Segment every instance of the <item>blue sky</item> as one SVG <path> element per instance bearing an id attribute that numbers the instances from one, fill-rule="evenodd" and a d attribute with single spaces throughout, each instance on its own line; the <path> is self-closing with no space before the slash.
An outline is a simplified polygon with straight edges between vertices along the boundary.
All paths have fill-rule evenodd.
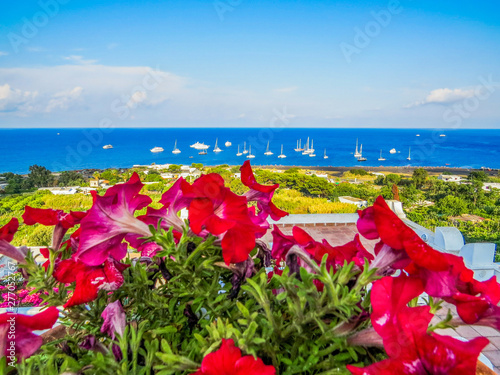
<path id="1" fill-rule="evenodd" d="M 109 118 L 119 127 L 250 126 L 267 127 L 277 111 L 288 112 L 290 127 L 374 127 L 499 128 L 500 123 L 500 4 L 496 1 L 471 2 L 398 0 L 357 2 L 337 1 L 187 0 L 148 1 L 43 0 L 4 3 L 0 17 L 0 127 L 94 127 Z"/>

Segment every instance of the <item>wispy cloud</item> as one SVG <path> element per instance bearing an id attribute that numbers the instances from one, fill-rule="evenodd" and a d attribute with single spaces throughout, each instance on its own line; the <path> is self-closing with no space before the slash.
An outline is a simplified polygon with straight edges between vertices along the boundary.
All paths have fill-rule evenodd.
<path id="1" fill-rule="evenodd" d="M 8 52 L 0 51 L 0 56 L 5 56 L 10 54 Z"/>
<path id="2" fill-rule="evenodd" d="M 416 102 L 405 107 L 410 108 L 430 104 L 449 104 L 454 103 L 458 101 L 472 97 L 475 95 L 475 89 L 462 89 L 460 88 L 456 89 L 442 88 L 440 89 L 436 89 L 430 92 L 424 100 Z"/>
<path id="3" fill-rule="evenodd" d="M 85 65 L 89 65 L 94 64 L 99 60 L 85 59 L 84 58 L 84 57 L 80 55 L 69 55 L 71 56 L 66 56 L 62 58 L 69 61 L 70 61 L 76 64 Z"/>
<path id="4" fill-rule="evenodd" d="M 291 86 L 293 87 L 278 88 L 273 90 L 273 92 L 278 93 L 289 93 L 294 92 L 299 88 L 296 86 Z"/>
<path id="5" fill-rule="evenodd" d="M 49 101 L 46 108 L 45 107 L 45 112 L 52 112 L 56 110 L 65 110 L 69 109 L 72 105 L 80 99 L 82 94 L 83 88 L 79 86 L 72 89 L 59 92 L 55 93 Z"/>

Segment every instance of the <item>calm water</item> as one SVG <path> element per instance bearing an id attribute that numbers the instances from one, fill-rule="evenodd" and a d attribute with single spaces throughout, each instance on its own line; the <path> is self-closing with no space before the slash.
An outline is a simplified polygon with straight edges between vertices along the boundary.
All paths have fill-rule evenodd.
<path id="1" fill-rule="evenodd" d="M 500 169 L 500 130 L 452 130 L 444 131 L 405 129 L 259 129 L 252 128 L 238 129 L 142 129 L 111 129 L 104 133 L 98 129 L 0 129 L 0 172 L 27 173 L 29 166 L 35 164 L 42 165 L 54 171 L 90 168 L 130 167 L 135 164 L 168 163 L 182 164 L 201 163 L 206 165 L 227 164 L 234 165 L 243 163 L 245 156 L 236 156 L 238 144 L 243 151 L 243 141 L 256 157 L 251 162 L 255 165 L 364 166 L 443 166 L 473 168 L 487 167 Z M 293 151 L 299 138 L 304 143 L 309 136 L 314 142 L 316 158 Z M 368 159 L 364 162 L 358 162 L 353 156 L 357 138 L 363 147 L 363 156 Z M 197 150 L 188 146 L 198 141 L 210 145 L 207 155 L 199 155 Z M 175 155 L 171 153 L 175 140 L 182 153 Z M 165 151 L 157 154 L 149 152 L 154 146 L 163 147 Z M 223 151 L 217 154 L 212 152 L 217 137 L 219 146 Z M 274 156 L 264 156 L 268 140 Z M 282 145 L 286 158 L 278 159 Z M 115 148 L 106 150 L 101 147 L 110 143 Z M 381 149 L 386 161 L 378 161 Z M 227 141 L 233 142 L 231 148 L 223 145 Z M 393 147 L 399 152 L 393 154 L 388 153 Z M 411 161 L 406 160 L 411 146 Z M 325 148 L 328 159 L 323 159 Z"/>

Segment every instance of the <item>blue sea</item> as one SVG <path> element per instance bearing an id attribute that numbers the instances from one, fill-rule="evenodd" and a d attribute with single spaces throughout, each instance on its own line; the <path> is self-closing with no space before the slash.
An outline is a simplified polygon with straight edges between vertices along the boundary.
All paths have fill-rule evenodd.
<path id="1" fill-rule="evenodd" d="M 305 129 L 289 128 L 226 128 L 222 129 L 208 128 L 160 128 L 118 129 L 0 129 L 0 172 L 27 173 L 30 165 L 39 164 L 53 171 L 74 170 L 90 168 L 100 169 L 130 167 L 135 164 L 168 163 L 181 164 L 202 163 L 206 165 L 228 164 L 241 165 L 247 156 L 236 156 L 238 144 L 241 152 L 245 143 L 255 156 L 252 160 L 252 165 L 342 166 L 442 166 L 468 168 L 500 168 L 500 130 L 474 130 L 470 129 L 448 130 L 418 129 L 336 129 L 310 128 Z M 297 140 L 301 139 L 303 145 L 308 138 L 313 142 L 316 156 L 312 157 L 295 151 Z M 206 155 L 198 155 L 199 151 L 188 146 L 200 141 L 210 146 Z M 357 139 L 363 155 L 367 160 L 360 163 L 354 156 Z M 164 152 L 153 153 L 149 150 L 155 147 L 164 147 Z M 217 138 L 221 153 L 212 152 Z M 268 141 L 273 155 L 264 156 Z M 181 153 L 172 155 L 175 140 Z M 281 145 L 286 158 L 280 159 Z M 113 149 L 102 149 L 106 144 L 111 144 Z M 226 148 L 225 141 L 230 141 L 233 145 Z M 381 152 L 386 161 L 378 161 Z M 388 153 L 394 148 L 398 151 L 393 154 Z M 407 160 L 409 153 L 412 160 Z M 325 151 L 328 159 L 324 158 Z"/>

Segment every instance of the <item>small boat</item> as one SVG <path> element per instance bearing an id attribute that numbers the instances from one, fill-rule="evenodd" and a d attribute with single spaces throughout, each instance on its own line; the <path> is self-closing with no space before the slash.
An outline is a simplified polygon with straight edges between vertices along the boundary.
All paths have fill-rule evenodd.
<path id="1" fill-rule="evenodd" d="M 356 146 L 354 156 L 356 158 L 358 158 L 362 156 L 360 152 L 358 150 L 358 138 L 356 141 Z"/>
<path id="2" fill-rule="evenodd" d="M 315 148 L 314 150 L 313 141 L 312 139 L 311 144 L 311 148 L 309 149 L 309 153 L 314 154 Z"/>
<path id="3" fill-rule="evenodd" d="M 249 153 L 248 152 L 248 150 L 246 150 L 246 142 L 244 142 L 244 149 L 242 153 L 245 154 Z"/>
<path id="4" fill-rule="evenodd" d="M 283 154 L 283 143 L 281 146 L 281 152 L 279 156 L 278 154 L 278 158 L 286 158 L 286 155 Z"/>
<path id="5" fill-rule="evenodd" d="M 395 154 L 397 152 L 395 148 L 392 148 L 390 151 L 389 150 L 390 154 Z"/>
<path id="6" fill-rule="evenodd" d="M 150 150 L 153 153 L 157 153 L 162 152 L 165 150 L 161 147 L 155 147 Z"/>
<path id="7" fill-rule="evenodd" d="M 103 149 L 111 149 L 114 147 L 110 144 L 103 146 Z"/>
<path id="8" fill-rule="evenodd" d="M 304 150 L 301 146 L 301 140 L 297 140 L 297 145 L 295 149 L 294 150 L 294 151 L 299 152 Z"/>
<path id="9" fill-rule="evenodd" d="M 225 144 L 226 147 L 228 147 L 232 146 L 232 143 L 230 141 L 226 141 Z"/>
<path id="10" fill-rule="evenodd" d="M 242 154 L 240 151 L 239 144 L 238 146 L 238 151 L 236 155 L 237 156 L 241 156 Z"/>
<path id="11" fill-rule="evenodd" d="M 195 142 L 197 143 L 190 145 L 191 148 L 199 149 L 200 145 L 201 146 L 203 145 L 199 142 Z"/>
<path id="12" fill-rule="evenodd" d="M 420 137 L 420 134 L 416 134 L 417 137 Z"/>
<path id="13" fill-rule="evenodd" d="M 446 137 L 446 135 L 445 134 L 441 134 L 438 136 L 442 137 Z"/>
<path id="14" fill-rule="evenodd" d="M 273 152 L 270 151 L 269 146 L 269 140 L 268 142 L 266 152 L 263 154 L 267 156 L 273 155 Z"/>
<path id="15" fill-rule="evenodd" d="M 311 153 L 311 149 L 309 147 L 309 138 L 308 136 L 307 141 L 305 147 L 303 149 L 302 155 L 306 155 L 310 153 Z"/>
<path id="16" fill-rule="evenodd" d="M 178 154 L 182 152 L 177 148 L 177 141 L 176 139 L 174 146 L 174 148 L 172 152 L 174 154 Z"/>
<path id="17" fill-rule="evenodd" d="M 382 150 L 380 150 L 380 157 L 377 159 L 380 161 L 385 161 L 386 159 L 387 158 L 383 158 L 382 155 Z"/>
<path id="18" fill-rule="evenodd" d="M 249 147 L 248 155 L 246 157 L 250 159 L 256 158 L 254 157 L 256 156 L 252 155 L 251 150 L 251 144 Z"/>
<path id="19" fill-rule="evenodd" d="M 322 158 L 327 159 L 329 158 L 326 154 L 326 148 L 324 151 L 324 157 Z"/>
<path id="20" fill-rule="evenodd" d="M 411 161 L 411 146 L 409 149 L 409 154 L 407 158 L 408 161 Z"/>
<path id="21" fill-rule="evenodd" d="M 213 151 L 214 153 L 218 153 L 222 151 L 218 146 L 218 139 L 216 138 L 215 146 Z"/>
<path id="22" fill-rule="evenodd" d="M 207 155 L 207 153 L 206 149 L 205 149 L 201 151 L 197 154 L 202 155 Z"/>
<path id="23" fill-rule="evenodd" d="M 317 154 L 311 153 L 309 153 L 309 157 L 315 157 L 316 155 Z"/>
<path id="24" fill-rule="evenodd" d="M 367 160 L 367 158 L 363 157 L 362 154 L 362 144 L 361 144 L 359 152 L 359 156 L 360 155 L 357 160 L 359 161 L 357 162 L 362 162 Z"/>

